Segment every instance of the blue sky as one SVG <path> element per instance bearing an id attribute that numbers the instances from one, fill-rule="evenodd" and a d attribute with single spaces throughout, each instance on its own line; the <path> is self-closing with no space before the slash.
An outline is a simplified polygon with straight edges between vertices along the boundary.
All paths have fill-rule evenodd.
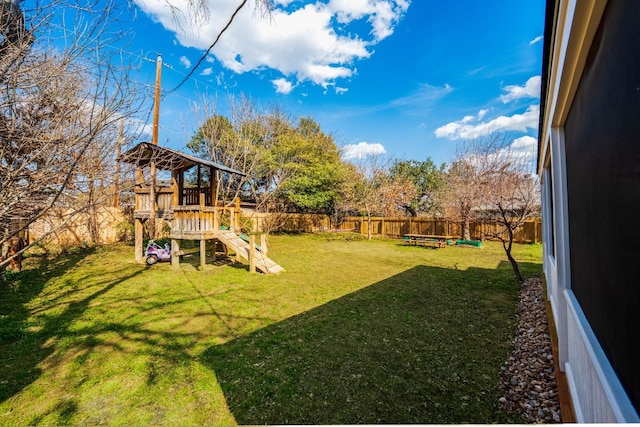
<path id="1" fill-rule="evenodd" d="M 171 92 L 201 56 L 239 4 L 240 0 L 208 0 L 210 16 L 198 26 L 190 22 L 186 5 L 184 15 L 171 13 L 166 3 L 181 7 L 187 0 L 132 0 L 138 13 L 131 29 L 134 34 L 133 43 L 126 48 L 146 56 L 139 77 L 142 83 L 153 85 L 155 78 L 155 57 L 161 53 L 165 65 L 162 76 L 163 96 L 160 119 L 160 144 L 182 150 L 199 123 L 191 108 L 205 97 L 216 99 L 218 113 L 224 114 L 228 96 L 244 94 L 263 106 L 277 104 L 294 117 L 311 116 L 352 157 L 381 152 L 392 158 L 424 160 L 429 156 L 438 163 L 450 161 L 458 142 L 497 131 L 508 131 L 518 150 L 535 153 L 537 131 L 544 17 L 544 0 L 461 0 L 455 1 L 399 0 L 329 0 L 319 1 L 277 0 L 269 17 L 264 17 L 250 0 L 191 79 L 178 90 Z"/>

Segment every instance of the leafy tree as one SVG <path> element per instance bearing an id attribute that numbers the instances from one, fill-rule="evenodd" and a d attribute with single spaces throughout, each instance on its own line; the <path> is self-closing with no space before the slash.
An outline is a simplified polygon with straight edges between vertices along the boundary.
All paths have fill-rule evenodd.
<path id="1" fill-rule="evenodd" d="M 331 212 L 336 197 L 341 163 L 339 152 L 332 138 L 322 132 L 319 125 L 310 118 L 302 118 L 294 125 L 293 120 L 276 108 L 266 111 L 260 111 L 251 100 L 243 97 L 239 102 L 232 101 L 232 112 L 231 119 L 216 115 L 208 117 L 187 146 L 198 155 L 219 162 L 246 173 L 246 177 L 231 176 L 221 179 L 224 197 L 230 198 L 240 195 L 255 200 L 259 210 L 268 211 L 272 209 L 319 213 Z"/>
<path id="2" fill-rule="evenodd" d="M 438 201 L 438 192 L 444 187 L 445 163 L 438 168 L 429 156 L 425 161 L 409 160 L 396 160 L 392 165 L 390 169 L 390 173 L 393 178 L 402 178 L 408 180 L 415 186 L 416 192 L 416 196 L 401 206 L 413 217 L 417 216 L 419 212 L 434 214 L 438 212 L 440 208 Z"/>
<path id="3" fill-rule="evenodd" d="M 282 137 L 275 151 L 282 150 L 288 152 L 288 156 L 282 156 L 289 159 L 288 167 L 292 170 L 291 178 L 280 187 L 279 194 L 290 208 L 297 211 L 328 214 L 332 211 L 338 192 L 338 186 L 341 164 L 340 153 L 332 138 L 322 132 L 319 125 L 310 118 L 305 117 L 300 119 L 296 128 L 289 134 Z"/>

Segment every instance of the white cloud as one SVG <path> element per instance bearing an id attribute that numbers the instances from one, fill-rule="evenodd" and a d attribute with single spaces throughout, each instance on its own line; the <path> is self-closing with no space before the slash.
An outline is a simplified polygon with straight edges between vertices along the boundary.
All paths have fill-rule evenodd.
<path id="1" fill-rule="evenodd" d="M 514 140 L 510 145 L 506 151 L 509 159 L 511 159 L 524 166 L 531 166 L 533 171 L 535 168 L 535 164 L 537 157 L 537 139 L 530 136 L 524 136 Z"/>
<path id="2" fill-rule="evenodd" d="M 141 135 L 152 136 L 153 130 L 153 124 L 139 119 L 130 118 L 126 121 L 128 126 L 134 133 L 138 133 Z"/>
<path id="3" fill-rule="evenodd" d="M 271 81 L 274 85 L 276 87 L 276 91 L 277 93 L 288 94 L 293 90 L 293 86 L 291 82 L 290 82 L 284 78 L 280 78 Z"/>
<path id="4" fill-rule="evenodd" d="M 530 151 L 537 148 L 537 139 L 533 137 L 529 136 L 524 136 L 514 140 L 511 145 L 512 149 L 520 151 Z"/>
<path id="5" fill-rule="evenodd" d="M 530 45 L 533 45 L 537 43 L 542 41 L 543 40 L 543 36 L 541 35 L 539 36 L 538 36 L 529 42 Z"/>
<path id="6" fill-rule="evenodd" d="M 503 103 L 507 103 L 514 100 L 524 98 L 539 98 L 540 94 L 541 82 L 541 76 L 534 76 L 529 78 L 526 83 L 522 86 L 513 85 L 507 86 L 503 89 L 508 93 L 500 96 L 500 98 Z"/>
<path id="7" fill-rule="evenodd" d="M 326 88 L 338 79 L 347 78 L 355 74 L 355 63 L 372 55 L 374 46 L 380 41 L 392 34 L 397 24 L 410 5 L 408 0 L 331 0 L 327 3 L 319 1 L 304 5 L 287 0 L 277 0 L 269 18 L 264 18 L 251 7 L 244 7 L 236 16 L 233 23 L 223 35 L 212 52 L 223 66 L 237 73 L 241 73 L 268 68 L 280 71 L 288 80 L 308 81 Z M 210 45 L 238 5 L 238 0 L 207 0 L 211 11 L 210 20 L 195 26 L 189 21 L 188 0 L 172 0 L 172 5 L 185 12 L 176 16 L 164 2 L 155 0 L 134 0 L 141 10 L 173 33 L 181 45 L 204 50 Z M 370 34 L 354 34 L 346 29 L 344 24 L 357 21 L 367 24 Z"/>
<path id="8" fill-rule="evenodd" d="M 410 2 L 405 0 L 395 1 L 363 0 L 330 0 L 328 7 L 335 12 L 339 23 L 346 24 L 366 17 L 372 28 L 371 33 L 377 42 L 393 34 L 393 29 L 399 18 L 408 8 Z"/>
<path id="9" fill-rule="evenodd" d="M 184 67 L 186 69 L 190 68 L 191 66 L 192 65 L 190 60 L 185 56 L 181 56 L 179 60 L 180 60 L 180 62 Z"/>
<path id="10" fill-rule="evenodd" d="M 204 76 L 208 76 L 212 74 L 213 72 L 213 71 L 212 67 L 208 67 L 204 69 L 203 69 L 200 75 Z"/>
<path id="11" fill-rule="evenodd" d="M 348 88 L 346 88 L 335 86 L 335 92 L 340 95 L 346 93 L 348 90 Z"/>
<path id="12" fill-rule="evenodd" d="M 453 91 L 454 90 L 448 83 L 441 87 L 439 86 L 434 86 L 425 83 L 420 85 L 414 93 L 408 96 L 391 101 L 392 106 L 423 106 L 437 101 Z"/>
<path id="13" fill-rule="evenodd" d="M 373 143 L 361 142 L 357 144 L 351 144 L 343 146 L 343 157 L 345 160 L 352 159 L 362 159 L 372 155 L 378 155 L 386 153 L 386 151 L 383 145 L 378 143 Z"/>
<path id="14" fill-rule="evenodd" d="M 463 139 L 472 139 L 491 134 L 497 131 L 516 131 L 525 132 L 529 129 L 537 129 L 539 118 L 539 105 L 530 105 L 524 113 L 510 116 L 500 116 L 487 122 L 472 124 L 475 121 L 472 116 L 467 116 L 460 120 L 449 123 L 435 130 L 434 133 L 438 138 L 447 138 L 452 140 Z M 484 116 L 486 110 L 481 110 L 477 117 L 480 121 Z"/>

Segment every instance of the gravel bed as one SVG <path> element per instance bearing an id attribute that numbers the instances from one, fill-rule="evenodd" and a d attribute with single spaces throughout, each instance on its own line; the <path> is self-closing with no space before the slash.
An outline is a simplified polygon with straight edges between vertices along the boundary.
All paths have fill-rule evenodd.
<path id="1" fill-rule="evenodd" d="M 554 360 L 552 352 L 545 307 L 545 297 L 541 279 L 535 278 L 525 281 L 521 288 L 519 300 L 519 325 L 513 344 L 513 353 L 501 368 L 501 384 L 502 396 L 499 401 L 505 410 L 523 413 L 532 423 L 561 423 L 560 405 L 558 398 L 558 392 L 554 369 Z"/>

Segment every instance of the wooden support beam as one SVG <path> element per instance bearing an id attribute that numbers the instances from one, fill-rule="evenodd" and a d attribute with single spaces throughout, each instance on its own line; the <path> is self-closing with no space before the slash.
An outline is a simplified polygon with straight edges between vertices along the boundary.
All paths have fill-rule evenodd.
<path id="1" fill-rule="evenodd" d="M 134 219 L 135 239 L 135 260 L 138 264 L 143 262 L 143 223 L 141 219 Z"/>
<path id="2" fill-rule="evenodd" d="M 206 240 L 202 239 L 204 240 L 200 240 L 200 268 L 204 268 L 206 264 Z"/>
<path id="3" fill-rule="evenodd" d="M 136 174 L 135 181 L 137 185 L 145 186 L 144 185 L 144 175 L 141 167 L 138 166 L 136 169 Z"/>
<path id="4" fill-rule="evenodd" d="M 151 181 L 151 185 L 149 191 L 150 206 L 149 227 L 150 239 L 156 239 L 156 217 L 157 213 L 156 194 L 156 165 L 155 161 L 151 161 L 150 166 Z"/>
<path id="5" fill-rule="evenodd" d="M 249 236 L 249 270 L 252 274 L 256 272 L 256 236 L 253 232 Z"/>
<path id="6" fill-rule="evenodd" d="M 216 206 L 217 204 L 217 196 L 218 198 L 217 189 L 217 177 L 216 170 L 213 166 L 209 168 L 210 182 L 210 188 L 211 206 Z"/>
<path id="7" fill-rule="evenodd" d="M 240 215 L 241 211 L 240 204 L 240 198 L 236 196 L 235 201 L 235 205 L 234 214 L 232 220 L 234 223 L 234 227 L 236 230 L 240 230 Z"/>
<path id="8" fill-rule="evenodd" d="M 171 267 L 174 268 L 179 268 L 180 264 L 180 259 L 179 255 L 180 251 L 180 241 L 176 239 L 172 239 L 171 242 Z"/>
<path id="9" fill-rule="evenodd" d="M 178 194 L 179 200 L 177 205 L 182 205 L 183 203 L 184 183 L 184 174 L 185 170 L 183 169 L 179 171 L 178 178 Z"/>
<path id="10" fill-rule="evenodd" d="M 172 193 L 171 198 L 171 205 L 173 206 L 177 206 L 179 205 L 180 193 L 178 181 L 178 172 L 174 170 L 173 169 L 171 176 Z"/>

